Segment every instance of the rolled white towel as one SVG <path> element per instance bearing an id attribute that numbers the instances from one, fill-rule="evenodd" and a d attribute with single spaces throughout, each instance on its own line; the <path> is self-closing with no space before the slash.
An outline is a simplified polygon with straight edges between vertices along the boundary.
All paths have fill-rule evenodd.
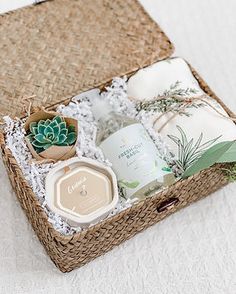
<path id="1" fill-rule="evenodd" d="M 130 78 L 128 82 L 127 89 L 128 96 L 136 100 L 150 100 L 157 96 L 162 94 L 178 81 L 182 82 L 181 83 L 181 88 L 185 89 L 190 88 L 197 90 L 197 94 L 192 95 L 196 96 L 204 93 L 200 87 L 197 81 L 194 77 L 187 63 L 181 58 L 173 58 L 162 61 L 156 63 L 148 67 L 141 69 L 132 76 Z"/>

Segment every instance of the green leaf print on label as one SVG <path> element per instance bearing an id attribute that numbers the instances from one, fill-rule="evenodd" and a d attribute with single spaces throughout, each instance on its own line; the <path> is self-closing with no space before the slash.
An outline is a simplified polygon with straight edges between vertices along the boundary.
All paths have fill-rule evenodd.
<path id="1" fill-rule="evenodd" d="M 172 171 L 171 168 L 167 167 L 163 167 L 162 170 L 163 171 L 167 172 L 171 172 Z"/>
<path id="2" fill-rule="evenodd" d="M 118 181 L 118 182 L 121 187 L 125 187 L 131 189 L 133 189 L 137 188 L 140 183 L 137 181 L 129 182 L 122 180 Z"/>

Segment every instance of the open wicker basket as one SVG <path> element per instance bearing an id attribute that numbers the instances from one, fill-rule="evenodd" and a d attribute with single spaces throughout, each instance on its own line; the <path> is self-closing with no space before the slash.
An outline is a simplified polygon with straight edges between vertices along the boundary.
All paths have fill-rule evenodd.
<path id="1" fill-rule="evenodd" d="M 158 25 L 154 23 L 141 6 L 134 0 L 121 1 L 97 0 L 89 0 L 85 2 L 81 0 L 57 0 L 21 9 L 11 13 L 0 16 L 0 51 L 1 55 L 0 81 L 1 115 L 24 116 L 22 108 L 22 97 L 36 95 L 36 105 L 41 105 L 53 108 L 62 103 L 68 103 L 71 97 L 94 87 L 102 87 L 116 76 L 129 75 L 139 69 L 170 56 L 173 51 L 173 46 Z M 194 176 L 179 182 L 167 189 L 98 224 L 72 236 L 65 236 L 56 231 L 48 221 L 47 216 L 23 175 L 21 170 L 11 152 L 5 145 L 4 133 L 0 133 L 0 144 L 4 162 L 8 172 L 11 183 L 22 206 L 38 237 L 52 260 L 61 271 L 68 272 L 83 265 L 110 250 L 117 245 L 176 211 L 224 186 L 227 182 L 220 165 L 216 165 Z M 216 96 L 193 69 L 194 74 L 203 90 L 219 102 L 231 116 L 230 111 Z"/>

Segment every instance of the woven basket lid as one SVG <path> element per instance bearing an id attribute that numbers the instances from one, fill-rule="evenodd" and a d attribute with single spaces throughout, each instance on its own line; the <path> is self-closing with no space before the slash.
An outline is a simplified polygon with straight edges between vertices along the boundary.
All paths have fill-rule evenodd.
<path id="1" fill-rule="evenodd" d="M 4 115 L 19 116 L 23 114 L 23 98 L 34 95 L 34 106 L 46 106 L 56 104 L 82 92 L 106 82 L 117 76 L 125 75 L 154 62 L 168 57 L 172 54 L 173 46 L 161 29 L 147 14 L 136 0 L 118 0 L 114 1 L 106 0 L 55 0 L 24 8 L 0 16 L 0 111 L 1 117 Z"/>

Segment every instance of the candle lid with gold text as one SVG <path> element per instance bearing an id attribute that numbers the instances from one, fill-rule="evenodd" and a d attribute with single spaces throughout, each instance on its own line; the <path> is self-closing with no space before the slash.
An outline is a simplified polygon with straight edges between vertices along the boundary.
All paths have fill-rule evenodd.
<path id="1" fill-rule="evenodd" d="M 87 226 L 106 217 L 112 209 L 114 209 L 118 201 L 118 190 L 116 177 L 112 169 L 91 159 L 85 158 L 80 159 L 75 157 L 73 158 L 62 162 L 56 165 L 49 173 L 46 178 L 46 201 L 51 210 L 58 214 L 73 226 Z"/>

